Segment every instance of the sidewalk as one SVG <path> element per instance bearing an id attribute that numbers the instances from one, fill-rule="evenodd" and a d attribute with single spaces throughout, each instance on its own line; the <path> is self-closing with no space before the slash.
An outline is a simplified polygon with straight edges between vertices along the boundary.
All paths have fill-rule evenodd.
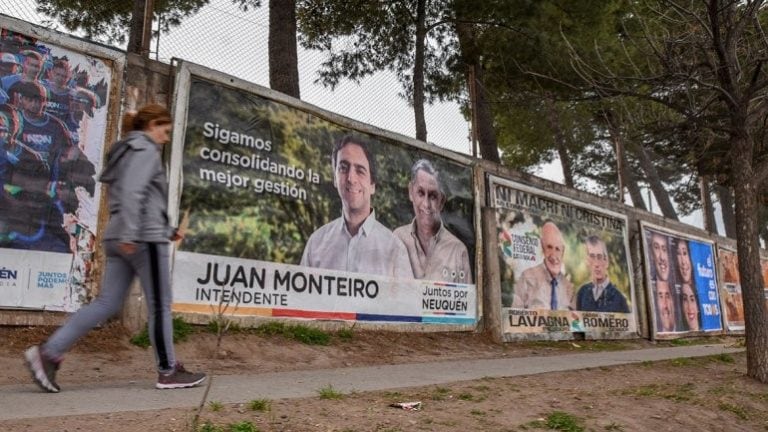
<path id="1" fill-rule="evenodd" d="M 691 346 L 577 354 L 541 357 L 528 357 L 441 362 L 285 372 L 254 375 L 231 375 L 215 377 L 208 399 L 226 403 L 241 403 L 256 399 L 284 399 L 316 396 L 318 389 L 331 385 L 340 392 L 385 390 L 397 388 L 433 385 L 491 377 L 506 377 L 653 361 L 741 352 L 743 348 L 730 348 L 723 345 L 697 345 Z M 0 420 L 92 414 L 127 411 L 139 411 L 198 406 L 205 387 L 177 390 L 155 390 L 153 380 L 134 382 L 100 382 L 68 386 L 59 394 L 42 393 L 31 381 L 29 385 L 0 386 Z"/>

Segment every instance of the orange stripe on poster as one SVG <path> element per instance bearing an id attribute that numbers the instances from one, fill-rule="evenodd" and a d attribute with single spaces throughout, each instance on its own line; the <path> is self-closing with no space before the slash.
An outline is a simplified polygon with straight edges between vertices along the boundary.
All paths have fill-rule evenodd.
<path id="1" fill-rule="evenodd" d="M 273 309 L 269 308 L 250 307 L 230 305 L 224 313 L 224 315 L 243 316 L 258 316 L 269 317 L 273 316 Z M 172 306 L 172 312 L 193 313 L 198 313 L 214 315 L 218 313 L 218 306 L 209 304 L 174 303 Z"/>
<path id="2" fill-rule="evenodd" d="M 312 311 L 288 309 L 273 309 L 273 317 L 283 317 L 304 318 L 327 319 L 356 320 L 358 314 L 354 313 L 334 312 L 326 312 Z"/>

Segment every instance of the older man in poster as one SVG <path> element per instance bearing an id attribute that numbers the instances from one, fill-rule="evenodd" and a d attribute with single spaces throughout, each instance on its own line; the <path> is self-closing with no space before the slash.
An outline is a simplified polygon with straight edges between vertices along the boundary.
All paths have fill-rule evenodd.
<path id="1" fill-rule="evenodd" d="M 409 198 L 413 205 L 414 217 L 412 222 L 396 229 L 394 233 L 406 246 L 415 277 L 419 279 L 464 283 L 472 283 L 472 278 L 469 257 L 466 246 L 455 236 L 445 228 L 441 218 L 441 213 L 446 200 L 445 194 L 439 180 L 439 173 L 427 159 L 420 159 L 411 167 L 411 179 L 408 186 Z"/>
<path id="2" fill-rule="evenodd" d="M 576 309 L 580 311 L 614 312 L 621 313 L 629 313 L 629 308 L 625 297 L 609 279 L 608 274 L 609 257 L 605 242 L 593 234 L 586 239 L 587 261 L 591 276 L 591 280 L 580 288 L 577 295 Z"/>
<path id="3" fill-rule="evenodd" d="M 565 246 L 563 237 L 555 222 L 547 221 L 541 226 L 541 244 L 544 257 L 543 262 L 522 272 L 515 284 L 512 308 L 563 310 L 572 310 L 574 306 L 573 284 L 566 278 L 563 268 L 563 260 L 565 252 Z"/>
<path id="4" fill-rule="evenodd" d="M 376 165 L 366 141 L 358 137 L 346 136 L 336 144 L 332 154 L 332 165 L 334 172 L 333 182 L 342 202 L 342 216 L 316 230 L 311 236 L 305 247 L 301 262 L 303 266 L 363 273 L 373 275 L 413 279 L 413 273 L 405 247 L 401 241 L 388 229 L 375 219 L 375 214 L 371 206 L 371 199 L 375 192 L 377 177 Z"/>

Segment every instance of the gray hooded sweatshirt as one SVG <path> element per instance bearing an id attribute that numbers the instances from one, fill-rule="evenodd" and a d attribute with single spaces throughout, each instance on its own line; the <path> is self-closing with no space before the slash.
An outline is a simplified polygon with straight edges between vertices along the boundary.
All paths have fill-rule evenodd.
<path id="1" fill-rule="evenodd" d="M 131 131 L 126 138 L 114 144 L 108 155 L 106 166 L 100 176 L 100 181 L 108 185 L 108 201 L 110 217 L 104 236 L 105 240 L 117 240 L 121 242 L 153 242 L 157 243 L 168 242 L 175 230 L 169 223 L 167 212 L 167 182 L 161 159 L 161 149 L 143 131 Z"/>

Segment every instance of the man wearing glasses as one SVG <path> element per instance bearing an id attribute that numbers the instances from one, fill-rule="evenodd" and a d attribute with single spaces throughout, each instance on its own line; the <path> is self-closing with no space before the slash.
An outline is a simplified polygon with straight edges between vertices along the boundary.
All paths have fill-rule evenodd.
<path id="1" fill-rule="evenodd" d="M 610 280 L 607 273 L 609 259 L 605 242 L 593 234 L 586 239 L 586 246 L 588 255 L 587 260 L 592 280 L 580 288 L 577 295 L 576 310 L 585 311 L 629 313 L 629 308 L 625 297 Z"/>

